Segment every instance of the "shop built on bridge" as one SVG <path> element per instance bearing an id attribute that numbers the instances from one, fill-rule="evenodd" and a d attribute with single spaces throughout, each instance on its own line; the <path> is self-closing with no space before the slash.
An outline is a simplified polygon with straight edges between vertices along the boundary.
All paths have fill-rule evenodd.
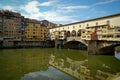
<path id="1" fill-rule="evenodd" d="M 112 15 L 111 15 L 97 18 L 83 21 L 67 24 L 59 26 L 60 27 L 53 28 L 49 30 L 50 32 L 50 39 L 55 41 L 55 46 L 57 47 L 61 47 L 61 45 L 62 45 L 67 48 L 76 48 L 82 46 L 87 46 L 87 50 L 88 54 L 114 54 L 115 50 L 115 47 L 120 46 L 120 13 Z"/>

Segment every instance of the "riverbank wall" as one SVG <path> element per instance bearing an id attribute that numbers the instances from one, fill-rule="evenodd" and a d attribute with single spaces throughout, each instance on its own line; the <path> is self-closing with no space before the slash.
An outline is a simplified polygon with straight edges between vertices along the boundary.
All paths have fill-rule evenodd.
<path id="1" fill-rule="evenodd" d="M 1 42 L 0 43 L 0 49 L 13 48 L 24 48 L 35 47 L 46 48 L 50 48 L 54 47 L 54 41 L 40 41 L 36 42 L 26 41 L 3 41 Z"/>

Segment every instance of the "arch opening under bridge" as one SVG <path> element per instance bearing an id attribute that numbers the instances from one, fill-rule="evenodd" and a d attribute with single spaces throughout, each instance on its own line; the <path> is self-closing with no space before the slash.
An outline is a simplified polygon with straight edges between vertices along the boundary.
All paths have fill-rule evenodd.
<path id="1" fill-rule="evenodd" d="M 87 46 L 79 41 L 71 41 L 64 43 L 64 48 L 71 49 L 76 49 L 87 50 Z"/>
<path id="2" fill-rule="evenodd" d="M 105 55 L 109 54 L 110 55 L 114 55 L 116 50 L 117 53 L 117 50 L 115 48 L 119 46 L 120 46 L 120 43 L 117 44 L 111 44 L 107 46 L 105 46 L 101 48 L 98 49 L 98 50 L 101 54 L 105 54 Z M 120 51 L 120 50 L 119 49 L 119 51 Z"/>

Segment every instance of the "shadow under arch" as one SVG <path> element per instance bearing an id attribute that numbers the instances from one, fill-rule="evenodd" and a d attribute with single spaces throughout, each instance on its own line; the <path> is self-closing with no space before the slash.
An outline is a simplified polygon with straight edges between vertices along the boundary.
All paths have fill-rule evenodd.
<path id="1" fill-rule="evenodd" d="M 65 43 L 64 44 L 64 48 L 71 49 L 76 49 L 87 50 L 87 46 L 84 44 L 78 41 L 70 41 Z"/>
<path id="2" fill-rule="evenodd" d="M 120 44 L 116 44 L 114 45 L 107 46 L 105 47 L 99 48 L 99 52 L 100 52 L 105 55 L 114 55 L 116 51 L 117 52 L 116 48 L 115 50 L 116 47 L 120 46 Z M 120 51 L 120 50 L 119 49 L 119 51 Z"/>

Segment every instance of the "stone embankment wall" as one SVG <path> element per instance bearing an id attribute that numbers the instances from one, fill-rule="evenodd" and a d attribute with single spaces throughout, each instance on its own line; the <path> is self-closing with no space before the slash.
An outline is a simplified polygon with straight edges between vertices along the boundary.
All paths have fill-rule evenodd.
<path id="1" fill-rule="evenodd" d="M 0 42 L 0 48 L 21 48 L 34 47 L 48 48 L 54 47 L 54 42 L 50 41 L 46 41 L 36 42 L 20 42 L 6 41 L 2 41 L 4 42 Z"/>

